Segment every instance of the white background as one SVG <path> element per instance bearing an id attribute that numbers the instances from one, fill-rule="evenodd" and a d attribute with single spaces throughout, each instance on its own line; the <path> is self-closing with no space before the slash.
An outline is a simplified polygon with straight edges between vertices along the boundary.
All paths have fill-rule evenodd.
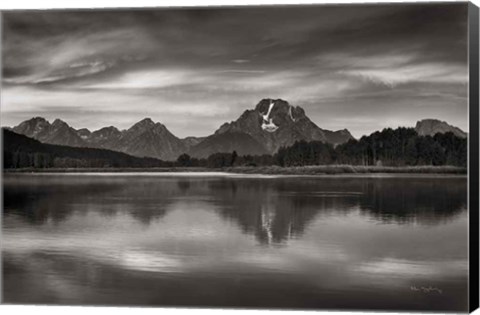
<path id="1" fill-rule="evenodd" d="M 274 0 L 249 0 L 245 1 L 235 0 L 179 0 L 175 1 L 171 0 L 162 1 L 146 0 L 71 0 L 67 1 L 49 0 L 43 0 L 39 1 L 31 0 L 2 0 L 0 3 L 0 10 L 19 9 L 80 8 L 125 7 L 194 6 L 230 5 L 265 4 L 269 5 L 276 4 L 351 3 L 355 3 L 416 2 L 410 0 L 406 1 L 364 0 L 319 0 L 302 1 Z M 137 308 L 91 307 L 27 306 L 20 306 L 2 305 L 0 308 L 0 314 L 23 314 L 48 315 L 82 315 L 86 313 L 95 315 L 102 314 L 129 315 L 133 314 L 144 315 L 162 314 L 183 315 L 287 315 L 303 315 L 312 314 L 312 311 L 303 311 L 237 310 L 211 309 L 149 308 Z M 382 315 L 388 313 L 350 312 L 335 312 L 334 314 L 342 315 L 363 314 L 367 315 L 372 314 Z M 315 314 L 324 315 L 329 314 L 332 312 L 315 312 Z M 473 0 L 472 2 L 480 7 L 480 0 Z M 434 2 L 453 2 L 447 1 L 437 0 Z M 478 310 L 473 314 L 480 315 Z"/>

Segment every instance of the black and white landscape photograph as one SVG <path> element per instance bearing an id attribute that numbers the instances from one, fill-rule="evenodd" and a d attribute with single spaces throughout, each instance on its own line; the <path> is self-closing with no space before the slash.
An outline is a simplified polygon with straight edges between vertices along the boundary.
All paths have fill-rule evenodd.
<path id="1" fill-rule="evenodd" d="M 343 310 L 450 312 L 460 313 L 468 310 L 469 274 L 468 245 L 468 141 L 469 135 L 468 2 L 430 3 L 363 4 L 60 10 L 12 10 L 1 12 L 2 41 L 1 119 L 2 133 L 2 303 L 13 304 Z"/>

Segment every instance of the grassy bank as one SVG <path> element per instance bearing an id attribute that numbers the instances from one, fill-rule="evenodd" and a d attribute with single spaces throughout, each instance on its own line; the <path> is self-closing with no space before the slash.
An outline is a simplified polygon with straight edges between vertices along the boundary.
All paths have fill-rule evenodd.
<path id="1" fill-rule="evenodd" d="M 319 165 L 317 166 L 283 167 L 276 166 L 256 167 L 236 167 L 225 169 L 224 171 L 237 173 L 254 174 L 273 174 L 296 175 L 320 175 L 325 174 L 329 175 L 342 174 L 348 174 L 391 173 L 414 174 L 467 174 L 467 169 L 462 167 L 448 166 L 412 166 L 398 167 L 376 166 L 365 166 L 343 165 Z"/>
<path id="2" fill-rule="evenodd" d="M 74 172 L 82 173 L 89 172 L 225 172 L 247 174 L 291 175 L 320 175 L 324 174 L 328 175 L 343 174 L 379 174 L 383 173 L 414 174 L 467 174 L 467 169 L 463 167 L 447 166 L 410 166 L 400 167 L 378 166 L 331 165 L 319 165 L 317 166 L 307 166 L 291 167 L 269 166 L 251 167 L 243 166 L 220 168 L 186 167 L 146 168 L 51 168 L 37 169 L 33 168 L 13 169 L 5 169 L 3 173 L 9 173 L 22 172 L 20 173 L 31 172 L 59 173 Z"/>
<path id="3" fill-rule="evenodd" d="M 215 169 L 200 167 L 163 167 L 141 168 L 132 168 L 113 167 L 109 168 L 29 168 L 7 169 L 2 170 L 5 173 L 91 173 L 89 172 L 98 173 L 102 173 L 100 172 L 108 173 L 133 172 L 144 173 L 159 172 L 157 173 L 168 172 L 208 172 L 221 171 L 221 169 Z"/>

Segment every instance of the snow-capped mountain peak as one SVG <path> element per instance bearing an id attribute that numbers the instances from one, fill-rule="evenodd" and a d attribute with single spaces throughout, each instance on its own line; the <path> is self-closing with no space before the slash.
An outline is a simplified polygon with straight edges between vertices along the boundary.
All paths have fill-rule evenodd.
<path id="1" fill-rule="evenodd" d="M 293 106 L 284 100 L 280 99 L 275 99 L 267 98 L 262 100 L 252 109 L 245 110 L 237 120 L 221 125 L 212 136 L 208 137 L 202 142 L 192 148 L 191 155 L 198 157 L 206 157 L 210 154 L 217 152 L 231 152 L 233 148 L 240 154 L 262 154 L 266 153 L 273 154 L 281 147 L 289 146 L 299 140 L 312 141 L 321 141 L 330 143 L 334 145 L 345 142 L 353 138 L 349 132 L 341 131 L 332 131 L 321 129 L 307 117 L 304 110 L 298 106 Z"/>
<path id="2" fill-rule="evenodd" d="M 273 108 L 275 104 L 275 102 L 273 101 L 271 101 L 267 113 L 264 115 L 261 114 L 261 115 L 263 119 L 262 124 L 261 126 L 263 130 L 270 132 L 275 132 L 278 128 L 278 126 L 277 126 L 273 123 L 272 118 L 269 117 Z"/>
<path id="3" fill-rule="evenodd" d="M 293 114 L 292 112 L 293 106 L 290 105 L 289 110 L 289 115 L 292 121 L 294 122 L 296 121 L 294 117 L 293 118 Z"/>

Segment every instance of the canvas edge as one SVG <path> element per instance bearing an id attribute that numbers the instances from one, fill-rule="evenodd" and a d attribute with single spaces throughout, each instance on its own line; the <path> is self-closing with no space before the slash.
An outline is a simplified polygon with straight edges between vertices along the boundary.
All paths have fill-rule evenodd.
<path id="1" fill-rule="evenodd" d="M 469 2 L 468 8 L 469 36 L 469 54 L 468 58 L 469 62 L 469 168 L 469 227 L 469 312 L 472 312 L 479 307 L 479 193 L 478 195 L 479 187 L 479 9 L 474 3 Z"/>
<path id="2" fill-rule="evenodd" d="M 468 178 L 469 194 L 468 200 L 469 226 L 469 310 L 470 314 L 479 308 L 479 229 L 480 225 L 479 214 L 479 124 L 480 120 L 479 109 L 479 14 L 479 7 L 469 0 L 468 5 L 468 44 L 469 90 L 468 94 L 469 104 L 469 155 L 468 168 L 469 174 Z M 196 7 L 182 6 L 154 6 L 141 8 L 135 7 L 64 8 L 22 9 L 0 9 L 0 43 L 2 42 L 3 28 L 3 13 L 29 11 L 107 11 L 112 10 L 125 11 L 136 9 L 144 10 L 155 9 L 192 9 Z M 458 1 L 427 1 L 413 2 L 390 2 L 393 5 L 409 4 L 413 5 L 422 4 L 446 4 L 458 3 Z M 343 3 L 304 3 L 300 4 L 285 4 L 279 6 L 345 6 L 350 5 Z M 3 299 L 3 278 L 2 253 L 0 249 L 0 305 L 6 306 Z M 258 5 L 219 6 L 211 6 L 199 7 L 203 9 L 257 7 L 270 6 L 263 4 Z M 0 109 L 2 105 L 1 81 L 3 72 L 2 63 L 3 54 L 0 53 Z M 0 189 L 0 226 L 2 225 L 3 211 L 3 189 Z M 349 4 L 353 5 L 372 5 L 385 4 L 389 2 L 361 2 Z M 0 187 L 2 183 L 3 171 L 3 154 L 0 154 Z M 220 308 L 216 310 L 243 310 L 232 308 Z M 2 132 L 0 134 L 0 148 L 3 148 Z M 332 311 L 327 309 L 318 309 L 315 311 L 324 312 Z M 398 312 L 398 310 L 391 309 L 384 312 Z M 164 306 L 155 309 L 165 310 Z M 38 306 L 56 306 L 54 305 L 34 305 Z M 283 309 L 283 311 L 294 310 L 296 309 Z M 355 312 L 364 312 L 359 309 Z M 0 241 L 2 232 L 0 228 Z M 346 310 L 333 310 L 343 312 Z M 191 309 L 203 309 L 197 307 Z M 247 308 L 245 310 L 256 310 Z"/>

